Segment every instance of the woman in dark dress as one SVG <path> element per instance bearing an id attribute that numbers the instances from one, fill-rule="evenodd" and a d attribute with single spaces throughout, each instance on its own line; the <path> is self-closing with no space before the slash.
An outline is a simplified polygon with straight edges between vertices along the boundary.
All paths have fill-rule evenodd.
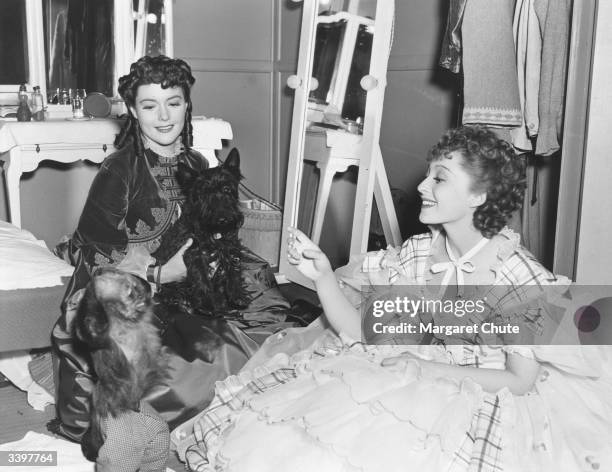
<path id="1" fill-rule="evenodd" d="M 187 275 L 182 255 L 190 244 L 190 240 L 162 266 L 146 265 L 155 260 L 147 256 L 156 250 L 164 233 L 179 216 L 183 196 L 174 176 L 178 162 L 182 162 L 197 170 L 209 166 L 203 156 L 192 149 L 191 101 L 190 92 L 194 80 L 189 65 L 182 60 L 159 57 L 142 57 L 131 66 L 130 73 L 119 79 L 119 92 L 128 107 L 128 117 L 115 141 L 116 152 L 105 160 L 93 182 L 77 228 L 71 238 L 57 246 L 56 253 L 76 267 L 62 304 L 62 314 L 52 333 L 53 344 L 58 361 L 56 401 L 58 418 L 49 425 L 53 431 L 78 441 L 88 428 L 91 385 L 95 378 L 87 353 L 73 340 L 71 322 L 83 291 L 97 266 L 115 266 L 126 269 L 141 265 L 140 276 L 152 275 L 163 284 L 183 279 Z M 282 326 L 288 305 L 276 287 L 266 262 L 244 248 L 242 260 L 244 279 L 253 302 L 247 309 L 230 320 L 191 315 L 157 304 L 156 311 L 163 343 L 169 356 L 170 378 L 166 385 L 154 391 L 147 399 L 172 428 L 201 410 L 212 398 L 215 382 L 238 370 L 259 345 L 248 333 L 248 326 L 258 325 L 259 341 L 269 327 L 271 333 Z"/>

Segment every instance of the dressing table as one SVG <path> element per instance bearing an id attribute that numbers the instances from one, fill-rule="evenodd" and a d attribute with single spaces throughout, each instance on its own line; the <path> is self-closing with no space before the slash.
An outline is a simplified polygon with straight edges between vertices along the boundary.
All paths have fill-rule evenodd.
<path id="1" fill-rule="evenodd" d="M 320 172 L 320 177 L 315 204 L 312 227 L 311 238 L 315 243 L 319 243 L 326 210 L 335 174 L 345 172 L 351 165 L 359 166 L 358 150 L 362 140 L 362 135 L 349 133 L 343 130 L 325 130 L 321 128 L 311 126 L 306 131 L 306 137 L 304 147 L 304 160 L 315 163 Z"/>
<path id="2" fill-rule="evenodd" d="M 20 180 L 23 173 L 35 171 L 42 161 L 47 160 L 63 163 L 70 163 L 82 160 L 100 163 L 115 150 L 113 143 L 122 123 L 119 119 L 68 120 L 63 117 L 40 122 L 0 121 L 0 160 L 4 161 L 4 171 L 11 221 L 14 226 L 21 227 L 20 197 Z M 192 117 L 194 148 L 201 153 L 209 162 L 211 166 L 217 165 L 215 150 L 222 149 L 222 140 L 232 139 L 232 130 L 229 123 L 220 119 L 200 117 Z"/>

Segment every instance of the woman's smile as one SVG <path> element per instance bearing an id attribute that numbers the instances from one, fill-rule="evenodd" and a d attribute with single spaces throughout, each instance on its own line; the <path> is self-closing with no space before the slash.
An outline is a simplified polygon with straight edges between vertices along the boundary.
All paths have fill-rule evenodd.
<path id="1" fill-rule="evenodd" d="M 426 199 L 422 197 L 422 208 L 427 208 L 435 206 L 438 203 L 432 200 Z"/>
<path id="2" fill-rule="evenodd" d="M 156 127 L 157 130 L 162 133 L 167 133 L 171 132 L 174 127 L 174 125 L 164 125 L 166 126 L 162 126 Z"/>

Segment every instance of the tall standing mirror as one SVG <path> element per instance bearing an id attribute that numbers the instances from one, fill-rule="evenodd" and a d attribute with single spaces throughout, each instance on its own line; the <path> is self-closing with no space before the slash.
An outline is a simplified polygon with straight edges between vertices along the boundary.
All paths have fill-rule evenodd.
<path id="1" fill-rule="evenodd" d="M 297 75 L 289 77 L 288 86 L 295 89 L 295 93 L 279 275 L 306 286 L 312 286 L 285 260 L 287 226 L 295 226 L 307 234 L 330 256 L 334 245 L 345 244 L 347 255 L 365 251 L 374 195 L 380 213 L 387 242 L 399 245 L 401 239 L 378 141 L 380 130 L 387 64 L 392 35 L 394 0 L 304 0 Z M 347 261 L 331 256 L 336 266 Z"/>

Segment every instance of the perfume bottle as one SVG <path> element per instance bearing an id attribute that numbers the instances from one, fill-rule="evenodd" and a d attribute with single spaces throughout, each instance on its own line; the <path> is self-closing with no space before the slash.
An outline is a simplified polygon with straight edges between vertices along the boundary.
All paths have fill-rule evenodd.
<path id="1" fill-rule="evenodd" d="M 34 91 L 32 97 L 32 116 L 33 120 L 38 121 L 44 121 L 44 99 L 39 86 L 35 86 Z"/>
<path id="2" fill-rule="evenodd" d="M 25 84 L 22 84 L 19 89 L 18 97 L 19 99 L 19 105 L 17 111 L 17 120 L 23 122 L 27 121 L 31 121 L 32 114 L 28 102 L 28 95 L 27 90 Z"/>

